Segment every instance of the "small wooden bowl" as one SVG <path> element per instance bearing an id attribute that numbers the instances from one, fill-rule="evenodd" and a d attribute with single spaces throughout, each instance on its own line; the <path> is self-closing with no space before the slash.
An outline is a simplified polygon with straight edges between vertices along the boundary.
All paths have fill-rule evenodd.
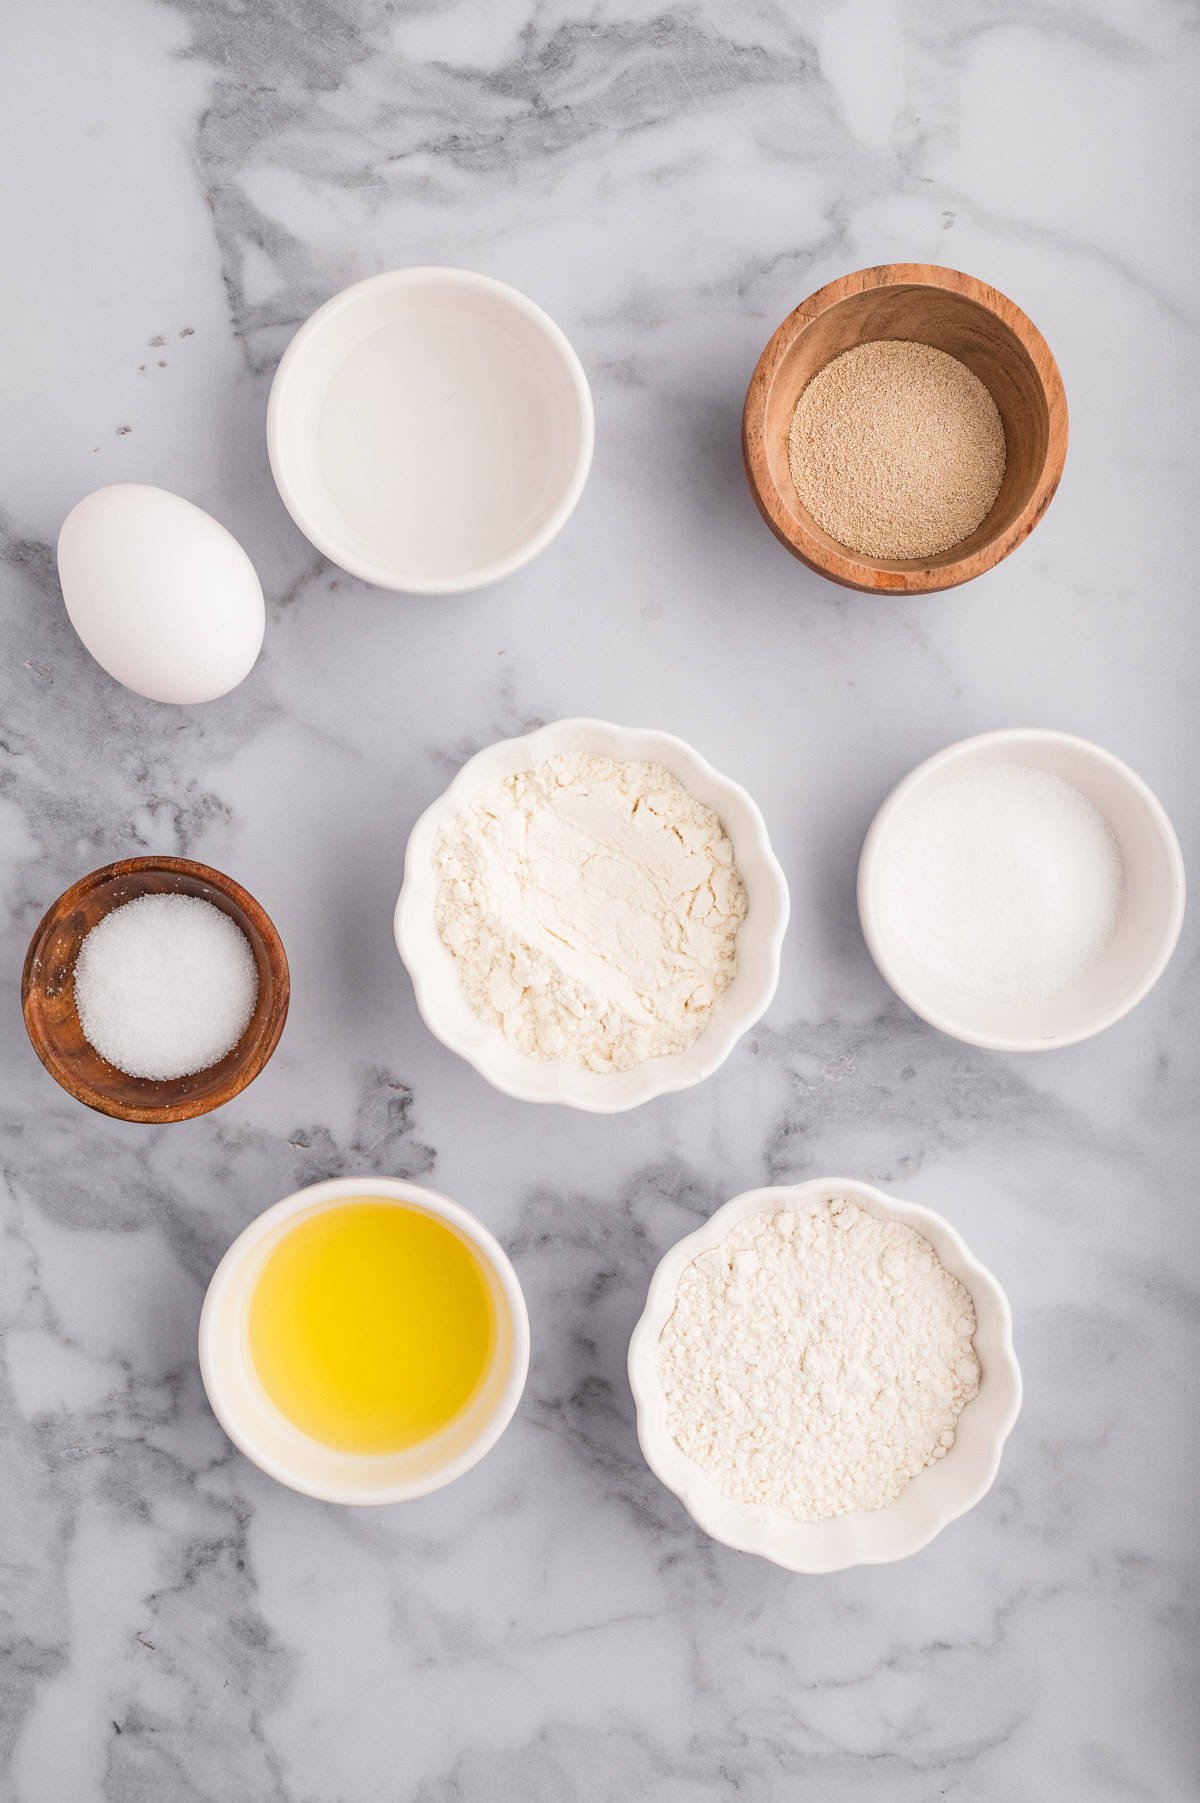
<path id="1" fill-rule="evenodd" d="M 872 593 L 925 593 L 960 585 L 996 565 L 1028 536 L 1052 500 L 1062 472 L 1068 438 L 1068 416 L 1062 381 L 1049 347 L 1029 318 L 1008 298 L 978 279 L 954 270 L 923 264 L 894 264 L 860 270 L 830 283 L 798 306 L 772 335 L 752 376 L 744 408 L 742 438 L 746 475 L 759 510 L 775 535 L 810 568 L 845 586 Z M 852 551 L 828 535 L 803 506 L 789 472 L 788 434 L 797 399 L 813 376 L 833 358 L 860 344 L 880 340 L 907 340 L 928 344 L 961 360 L 989 389 L 1000 413 L 1007 439 L 1007 466 L 999 493 L 987 516 L 966 539 L 928 560 L 880 560 Z"/>
<path id="2" fill-rule="evenodd" d="M 33 934 L 23 968 L 22 997 L 25 1024 L 35 1051 L 56 1082 L 81 1102 L 111 1117 L 144 1124 L 164 1124 L 193 1118 L 218 1108 L 245 1089 L 267 1064 L 281 1036 L 288 1011 L 290 981 L 287 959 L 276 928 L 258 902 L 236 882 L 213 868 L 178 857 L 143 857 L 112 863 L 77 881 L 51 906 Z M 84 938 L 100 919 L 117 907 L 142 895 L 177 892 L 207 900 L 232 919 L 250 944 L 258 970 L 258 995 L 253 1016 L 237 1045 L 217 1063 L 195 1074 L 163 1082 L 128 1076 L 105 1061 L 83 1036 L 74 998 L 74 966 Z"/>

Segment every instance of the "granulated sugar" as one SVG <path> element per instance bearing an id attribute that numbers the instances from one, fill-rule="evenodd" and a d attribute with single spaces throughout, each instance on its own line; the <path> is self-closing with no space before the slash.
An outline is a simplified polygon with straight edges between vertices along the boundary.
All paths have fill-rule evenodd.
<path id="1" fill-rule="evenodd" d="M 74 982 L 76 1006 L 84 1036 L 100 1055 L 127 1075 L 161 1081 L 193 1074 L 218 1062 L 239 1040 L 253 1014 L 258 988 L 257 966 L 247 937 L 224 912 L 202 898 L 184 894 L 146 894 L 110 911 L 85 937 L 77 960 Z"/>
<path id="2" fill-rule="evenodd" d="M 870 342 L 841 353 L 815 375 L 799 397 L 789 432 L 789 461 L 793 481 L 802 502 L 821 527 L 845 547 L 881 559 L 923 559 L 945 551 L 968 536 L 987 515 L 1001 487 L 1007 460 L 1003 423 L 989 390 L 963 362 L 929 345 L 898 340 Z"/>
<path id="3" fill-rule="evenodd" d="M 1100 956 L 1117 926 L 1123 895 L 1122 859 L 1115 839 L 1100 811 L 1074 786 L 1045 770 L 1014 764 L 980 764 L 927 784 L 895 818 L 881 848 L 876 902 L 882 927 L 898 952 L 920 962 L 936 979 L 964 994 L 997 1001 L 1043 1000 L 1075 982 Z"/>

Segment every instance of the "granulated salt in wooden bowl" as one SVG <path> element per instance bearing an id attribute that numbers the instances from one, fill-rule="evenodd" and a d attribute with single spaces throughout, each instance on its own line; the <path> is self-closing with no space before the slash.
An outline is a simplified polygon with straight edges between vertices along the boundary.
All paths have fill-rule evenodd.
<path id="1" fill-rule="evenodd" d="M 287 959 L 277 931 L 261 905 L 235 881 L 213 868 L 186 859 L 145 857 L 121 861 L 98 869 L 74 884 L 51 906 L 33 934 L 23 969 L 22 999 L 25 1024 L 37 1055 L 58 1084 L 81 1102 L 111 1117 L 144 1124 L 166 1124 L 199 1116 L 221 1106 L 246 1088 L 266 1065 L 281 1037 L 288 1010 L 290 983 Z M 257 995 L 250 1019 L 236 1044 L 210 1067 L 172 1079 L 149 1079 L 129 1075 L 106 1061 L 84 1036 L 75 1000 L 75 967 L 85 937 L 106 916 L 129 901 L 150 895 L 182 895 L 205 900 L 232 920 L 246 938 L 258 973 Z"/>
<path id="2" fill-rule="evenodd" d="M 924 593 L 959 585 L 993 567 L 1024 541 L 1047 508 L 1060 480 L 1069 433 L 1063 384 L 1049 347 L 1029 318 L 1007 297 L 968 274 L 931 265 L 895 264 L 856 271 L 824 287 L 796 308 L 773 334 L 753 373 L 744 407 L 742 441 L 745 466 L 753 497 L 769 527 L 794 555 L 816 571 L 845 586 L 876 593 Z M 891 341 L 930 347 L 962 363 L 990 394 L 1003 427 L 1006 453 L 1002 481 L 984 516 L 958 541 L 925 556 L 876 556 L 839 541 L 820 523 L 797 489 L 789 453 L 789 433 L 800 397 L 819 373 L 849 350 Z M 987 472 L 964 472 L 988 497 Z M 980 440 L 980 462 L 986 463 L 990 445 Z M 931 495 L 930 508 L 936 516 L 940 497 Z M 952 517 L 948 495 L 942 512 Z"/>

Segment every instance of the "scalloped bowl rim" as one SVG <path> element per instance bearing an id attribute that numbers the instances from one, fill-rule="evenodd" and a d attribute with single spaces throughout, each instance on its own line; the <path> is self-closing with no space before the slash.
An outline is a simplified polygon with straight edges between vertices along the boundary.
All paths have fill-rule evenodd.
<path id="1" fill-rule="evenodd" d="M 739 1040 L 763 1016 L 776 991 L 790 902 L 785 876 L 772 849 L 762 813 L 746 789 L 721 773 L 683 739 L 661 730 L 628 728 L 590 717 L 570 717 L 490 745 L 469 758 L 445 790 L 418 818 L 408 839 L 403 882 L 394 914 L 395 943 L 411 979 L 419 1012 L 432 1034 L 502 1093 L 524 1102 L 556 1103 L 591 1112 L 619 1112 L 700 1083 L 719 1068 Z M 518 770 L 532 768 L 561 751 L 589 749 L 616 759 L 661 763 L 722 818 L 751 906 L 739 933 L 739 969 L 703 1033 L 684 1051 L 648 1061 L 631 1071 L 605 1074 L 569 1064 L 531 1059 L 506 1042 L 499 1030 L 475 1016 L 463 994 L 451 953 L 441 944 L 432 915 L 436 890 L 431 856 L 441 827 L 477 790 Z"/>
<path id="2" fill-rule="evenodd" d="M 1011 1308 L 998 1280 L 970 1251 L 959 1233 L 941 1214 L 852 1178 L 819 1178 L 799 1184 L 765 1187 L 745 1192 L 722 1205 L 704 1224 L 671 1247 L 661 1259 L 650 1282 L 646 1305 L 629 1342 L 628 1375 L 636 1407 L 638 1440 L 650 1469 L 681 1502 L 704 1533 L 736 1550 L 756 1553 L 791 1571 L 812 1575 L 901 1560 L 915 1554 L 986 1495 L 998 1471 L 1002 1449 L 1019 1415 L 1023 1382 L 1013 1345 Z M 753 1509 L 724 1499 L 709 1476 L 683 1453 L 667 1429 L 665 1401 L 654 1358 L 661 1331 L 673 1310 L 678 1283 L 687 1265 L 723 1239 L 737 1220 L 764 1209 L 803 1208 L 843 1195 L 877 1216 L 905 1223 L 930 1240 L 945 1268 L 960 1279 L 971 1295 L 977 1314 L 976 1344 L 984 1369 L 980 1392 L 960 1416 L 955 1443 L 944 1459 L 925 1469 L 884 1509 L 860 1512 L 817 1523 L 801 1523 L 774 1511 Z M 951 1497 L 940 1497 L 949 1473 L 958 1491 Z M 975 1469 L 968 1477 L 962 1463 L 972 1456 Z"/>

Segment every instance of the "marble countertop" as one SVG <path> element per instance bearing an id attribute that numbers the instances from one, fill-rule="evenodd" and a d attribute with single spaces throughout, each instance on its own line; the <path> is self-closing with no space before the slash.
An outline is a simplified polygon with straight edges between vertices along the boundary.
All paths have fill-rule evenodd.
<path id="1" fill-rule="evenodd" d="M 1200 1796 L 1197 1718 L 1197 940 L 1193 922 L 1165 980 L 1135 1015 L 1094 1043 L 1037 1058 L 989 1055 L 937 1035 L 890 997 L 861 943 L 852 891 L 858 845 L 881 796 L 912 763 L 958 736 L 1005 724 L 1049 724 L 1093 737 L 1135 765 L 1196 850 L 1197 137 L 1200 40 L 1181 0 L 1118 0 L 675 4 L 221 0 L 16 0 L 0 115 L 10 186 L 3 302 L 1 804 L 3 1258 L 0 1262 L 0 1796 L 16 1803 L 592 1803 L 1127 1799 L 1188 1803 Z M 1028 1394 L 993 1493 L 910 1563 L 809 1581 L 707 1543 L 640 1460 L 622 1361 L 658 1253 L 740 1189 L 839 1169 L 945 1211 L 1010 1291 Z M 776 1003 L 713 1081 L 620 1118 L 532 1110 L 497 1095 L 423 1030 L 390 933 L 408 827 L 471 750 L 550 718 L 578 712 L 679 732 L 759 799 L 792 886 L 793 916 Z M 528 1293 L 536 1345 L 527 1397 L 498 1450 L 445 1493 L 393 1510 L 339 1513 L 277 1488 L 231 1449 L 205 1405 L 194 1357 L 199 1300 L 221 1250 L 257 1211 L 308 1180 L 366 1170 L 421 1178 L 473 1207 L 508 1245 Z M 991 280 L 1031 312 L 1060 358 L 1073 418 L 1062 491 L 1026 548 L 967 590 L 879 603 L 831 588 L 792 561 L 759 522 L 741 475 L 737 425 L 749 370 L 778 319 L 818 284 L 867 262 L 942 261 Z M 380 268 L 426 261 L 472 266 L 524 288 L 569 332 L 594 383 L 598 454 L 579 512 L 539 561 L 497 589 L 449 602 L 399 598 L 338 574 L 295 531 L 270 482 L 262 423 L 272 368 L 295 325 L 334 290 Z M 293 962 L 292 1018 L 270 1070 L 223 1113 L 157 1131 L 103 1121 L 56 1089 L 24 1040 L 16 994 L 26 938 L 52 897 L 95 864 L 151 849 L 207 859 L 243 881 L 274 914 Z M 52 555 L 58 524 L 84 491 L 120 479 L 168 486 L 213 512 L 247 545 L 269 596 L 265 653 L 239 691 L 195 711 L 141 702 L 93 665 L 65 622 Z"/>

